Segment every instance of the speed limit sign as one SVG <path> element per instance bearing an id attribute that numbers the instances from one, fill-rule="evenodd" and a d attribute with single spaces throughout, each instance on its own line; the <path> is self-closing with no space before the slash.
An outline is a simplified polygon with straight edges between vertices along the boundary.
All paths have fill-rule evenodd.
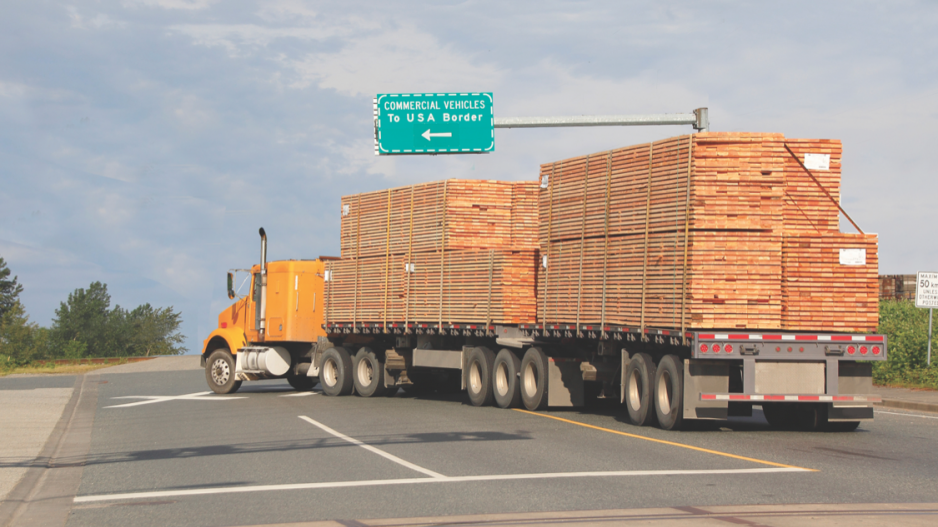
<path id="1" fill-rule="evenodd" d="M 938 308 L 938 273 L 923 272 L 919 272 L 917 276 L 915 302 L 915 306 L 921 308 Z"/>

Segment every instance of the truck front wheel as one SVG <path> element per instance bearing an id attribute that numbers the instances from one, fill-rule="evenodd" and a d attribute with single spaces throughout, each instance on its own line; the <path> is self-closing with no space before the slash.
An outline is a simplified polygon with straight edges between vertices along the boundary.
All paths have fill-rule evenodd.
<path id="1" fill-rule="evenodd" d="M 627 367 L 626 376 L 626 404 L 630 420 L 634 425 L 639 426 L 652 425 L 655 418 L 654 401 L 654 383 L 656 376 L 656 369 L 653 359 L 646 353 L 637 353 L 631 359 Z"/>
<path id="2" fill-rule="evenodd" d="M 680 430 L 683 420 L 682 409 L 683 395 L 683 364 L 680 358 L 674 355 L 666 355 L 658 364 L 655 377 L 655 411 L 660 427 L 666 430 Z"/>
<path id="3" fill-rule="evenodd" d="M 384 363 L 377 355 L 374 351 L 367 347 L 363 347 L 355 354 L 353 367 L 354 373 L 353 377 L 355 389 L 360 396 L 367 397 L 383 395 L 387 389 L 385 385 L 385 374 Z"/>
<path id="4" fill-rule="evenodd" d="M 352 371 L 352 362 L 349 353 L 342 347 L 328 349 L 322 356 L 322 363 L 320 371 L 320 382 L 324 394 L 331 396 L 350 395 L 353 386 Z"/>
<path id="5" fill-rule="evenodd" d="M 207 383 L 214 392 L 220 394 L 227 394 L 235 392 L 240 388 L 242 381 L 235 380 L 235 360 L 228 348 L 220 348 L 212 352 L 206 362 L 205 371 Z"/>
<path id="6" fill-rule="evenodd" d="M 475 347 L 470 351 L 467 363 L 468 368 L 466 385 L 470 401 L 474 406 L 487 406 L 492 404 L 494 397 L 492 383 L 492 375 L 495 356 L 492 351 L 484 347 Z"/>

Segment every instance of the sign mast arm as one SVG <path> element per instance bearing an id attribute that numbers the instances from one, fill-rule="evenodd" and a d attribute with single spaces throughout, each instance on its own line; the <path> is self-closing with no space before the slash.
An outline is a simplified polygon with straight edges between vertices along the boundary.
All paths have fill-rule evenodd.
<path id="1" fill-rule="evenodd" d="M 549 117 L 509 118 L 494 118 L 494 128 L 523 128 L 546 127 L 606 126 L 637 126 L 660 125 L 692 125 L 696 130 L 705 132 L 709 130 L 708 108 L 699 108 L 690 113 L 668 114 L 628 115 L 593 116 Z"/>

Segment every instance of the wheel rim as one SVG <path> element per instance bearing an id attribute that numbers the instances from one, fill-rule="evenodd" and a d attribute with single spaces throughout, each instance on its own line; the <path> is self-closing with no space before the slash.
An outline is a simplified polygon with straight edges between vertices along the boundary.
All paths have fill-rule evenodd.
<path id="1" fill-rule="evenodd" d="M 482 389 L 482 383 L 481 368 L 478 362 L 473 362 L 470 368 L 469 377 L 469 385 L 472 393 L 480 393 Z"/>
<path id="2" fill-rule="evenodd" d="M 222 358 L 218 358 L 212 363 L 211 374 L 213 382 L 220 386 L 225 385 L 228 381 L 230 377 L 230 367 L 227 361 Z"/>
<path id="3" fill-rule="evenodd" d="M 670 414 L 671 410 L 672 389 L 670 373 L 666 371 L 663 371 L 660 377 L 657 388 L 657 404 L 662 414 Z"/>
<path id="4" fill-rule="evenodd" d="M 641 408 L 641 400 L 642 382 L 638 370 L 633 370 L 629 378 L 628 400 L 630 409 L 637 411 Z"/>
<path id="5" fill-rule="evenodd" d="M 334 360 L 330 358 L 326 360 L 322 367 L 322 378 L 325 384 L 330 387 L 336 385 L 337 375 L 337 366 Z"/>
<path id="6" fill-rule="evenodd" d="M 374 377 L 374 368 L 368 359 L 363 359 L 359 361 L 357 372 L 360 384 L 364 386 L 370 386 L 371 383 Z"/>
<path id="7" fill-rule="evenodd" d="M 507 364 L 504 362 L 500 362 L 496 368 L 495 383 L 496 392 L 501 396 L 507 395 L 508 391 L 509 379 Z"/>
<path id="8" fill-rule="evenodd" d="M 529 362 L 525 367 L 523 378 L 524 378 L 523 386 L 525 393 L 528 397 L 534 397 L 537 392 L 537 369 L 533 362 Z"/>

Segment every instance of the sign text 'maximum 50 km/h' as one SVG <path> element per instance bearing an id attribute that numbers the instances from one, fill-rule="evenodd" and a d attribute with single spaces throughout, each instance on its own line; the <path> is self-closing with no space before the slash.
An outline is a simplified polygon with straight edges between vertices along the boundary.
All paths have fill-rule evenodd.
<path id="1" fill-rule="evenodd" d="M 374 107 L 376 154 L 482 153 L 494 151 L 494 125 L 492 93 L 432 93 L 428 94 L 380 94 L 375 98 Z"/>

